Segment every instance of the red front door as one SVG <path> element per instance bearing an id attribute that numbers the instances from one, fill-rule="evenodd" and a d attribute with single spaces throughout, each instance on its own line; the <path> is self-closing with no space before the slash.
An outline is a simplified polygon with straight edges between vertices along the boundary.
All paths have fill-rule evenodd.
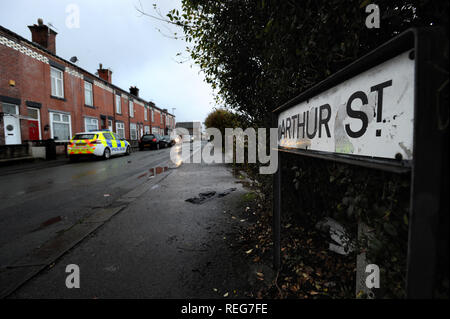
<path id="1" fill-rule="evenodd" d="M 39 121 L 35 120 L 28 120 L 29 132 L 29 140 L 39 140 Z"/>

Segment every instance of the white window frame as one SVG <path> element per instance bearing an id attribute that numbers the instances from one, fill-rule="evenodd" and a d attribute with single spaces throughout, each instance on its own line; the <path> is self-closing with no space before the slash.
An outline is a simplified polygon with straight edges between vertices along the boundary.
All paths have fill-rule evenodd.
<path id="1" fill-rule="evenodd" d="M 116 134 L 121 138 L 125 138 L 125 123 L 116 121 Z M 122 134 L 119 133 L 121 130 Z"/>
<path id="2" fill-rule="evenodd" d="M 134 118 L 134 105 L 133 101 L 129 100 L 129 116 L 132 118 Z"/>
<path id="3" fill-rule="evenodd" d="M 85 101 L 85 105 L 92 106 L 94 105 L 93 98 L 93 84 L 87 81 L 84 81 L 84 87 Z M 87 101 L 88 94 L 85 93 L 90 90 L 90 101 Z M 90 89 L 89 87 L 90 85 Z"/>
<path id="4" fill-rule="evenodd" d="M 148 108 L 144 107 L 144 118 L 147 122 L 148 118 L 148 114 L 147 109 Z"/>
<path id="5" fill-rule="evenodd" d="M 71 119 L 71 114 L 59 112 L 51 111 L 49 111 L 49 118 L 50 128 L 51 138 L 54 139 L 53 120 L 53 114 L 58 114 L 61 116 L 65 115 L 69 117 L 69 123 L 68 121 L 69 126 L 69 130 L 70 136 L 71 138 L 73 133 L 72 134 Z M 57 121 L 55 122 L 67 124 L 66 122 L 62 121 Z M 56 140 L 59 141 L 64 141 L 62 142 L 69 141 L 70 140 Z"/>
<path id="6" fill-rule="evenodd" d="M 144 134 L 150 134 L 150 126 L 146 125 L 145 127 L 144 125 Z"/>
<path id="7" fill-rule="evenodd" d="M 84 117 L 84 124 L 85 132 L 98 131 L 99 129 L 98 130 L 99 123 L 98 119 L 93 117 L 86 117 L 88 116 Z M 91 121 L 95 120 L 96 122 L 96 126 L 95 130 L 88 130 L 87 124 L 86 122 L 87 120 L 91 120 Z"/>
<path id="8" fill-rule="evenodd" d="M 116 102 L 116 113 L 118 114 L 122 114 L 121 105 L 121 96 L 116 94 L 115 96 Z"/>
<path id="9" fill-rule="evenodd" d="M 130 123 L 130 140 L 137 140 L 138 138 L 137 124 L 135 123 Z M 133 132 L 134 130 L 134 134 L 135 138 L 133 138 Z"/>
<path id="10" fill-rule="evenodd" d="M 56 97 L 63 98 L 64 98 L 64 72 L 58 68 L 50 67 L 51 87 L 51 95 Z M 60 75 L 60 78 L 53 75 L 54 71 Z M 58 82 L 61 90 L 61 94 L 58 93 Z"/>
<path id="11" fill-rule="evenodd" d="M 151 122 L 154 123 L 154 109 L 152 109 L 151 112 Z"/>

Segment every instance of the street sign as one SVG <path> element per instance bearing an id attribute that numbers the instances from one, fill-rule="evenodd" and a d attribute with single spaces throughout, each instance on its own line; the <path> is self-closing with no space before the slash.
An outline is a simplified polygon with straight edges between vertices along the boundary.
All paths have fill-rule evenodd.
<path id="1" fill-rule="evenodd" d="M 411 160 L 413 152 L 414 94 L 414 71 L 415 63 L 413 50 L 408 50 L 399 55 L 343 82 L 317 95 L 299 103 L 280 113 L 278 117 L 278 128 L 279 146 L 287 148 L 301 149 L 381 158 Z"/>
<path id="2" fill-rule="evenodd" d="M 406 270 L 406 291 L 409 298 L 430 298 L 434 295 L 438 268 L 448 269 L 448 263 L 437 258 L 439 252 L 448 248 L 448 216 L 449 201 L 447 196 L 449 184 L 448 168 L 449 154 L 448 146 L 450 115 L 448 108 L 448 89 L 449 85 L 448 70 L 448 39 L 443 28 L 430 27 L 409 29 L 274 110 L 272 127 L 278 127 L 278 169 L 273 178 L 273 211 L 274 267 L 279 269 L 281 264 L 281 196 L 283 153 L 290 153 L 398 173 L 411 173 L 411 187 L 409 220 L 408 251 Z"/>

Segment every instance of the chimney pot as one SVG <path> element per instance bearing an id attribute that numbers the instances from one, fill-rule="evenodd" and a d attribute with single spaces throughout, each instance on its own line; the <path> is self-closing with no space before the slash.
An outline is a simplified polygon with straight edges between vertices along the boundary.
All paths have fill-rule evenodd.
<path id="1" fill-rule="evenodd" d="M 28 26 L 32 34 L 32 41 L 38 44 L 54 54 L 56 54 L 56 38 L 57 32 L 51 29 L 46 25 L 43 22 L 42 18 L 38 18 L 38 25 L 34 25 Z"/>
<path id="2" fill-rule="evenodd" d="M 131 86 L 129 89 L 130 94 L 135 95 L 133 96 L 139 97 L 139 89 L 135 86 Z"/>
<path id="3" fill-rule="evenodd" d="M 98 74 L 98 76 L 109 83 L 112 83 L 112 71 L 109 69 L 103 69 L 102 63 L 99 64 L 99 69 L 97 70 Z"/>

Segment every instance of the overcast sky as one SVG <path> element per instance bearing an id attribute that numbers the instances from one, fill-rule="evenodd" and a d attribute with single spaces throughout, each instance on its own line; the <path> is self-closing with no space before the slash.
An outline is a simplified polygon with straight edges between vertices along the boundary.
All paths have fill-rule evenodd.
<path id="1" fill-rule="evenodd" d="M 37 23 L 37 18 L 43 18 L 45 24 L 51 22 L 55 27 L 58 34 L 56 38 L 56 54 L 68 60 L 73 56 L 78 57 L 77 65 L 92 73 L 96 72 L 99 63 L 113 70 L 112 83 L 128 91 L 131 84 L 138 87 L 142 98 L 152 101 L 160 108 L 167 108 L 170 112 L 175 108 L 176 121 L 198 120 L 203 122 L 207 114 L 214 106 L 212 90 L 204 81 L 198 67 L 190 60 L 182 64 L 175 62 L 188 59 L 185 49 L 187 45 L 183 40 L 177 40 L 167 37 L 171 31 L 181 33 L 177 28 L 139 14 L 134 7 L 141 3 L 145 11 L 154 15 L 153 4 L 155 3 L 164 15 L 172 8 L 180 8 L 180 0 L 100 0 L 79 0 L 75 1 L 55 0 L 23 0 L 5 1 L 1 0 L 0 5 L 0 24 L 31 41 L 31 34 L 27 26 Z M 69 28 L 66 24 L 69 14 L 66 10 L 71 3 L 77 5 L 80 11 L 79 28 Z M 181 57 L 176 54 L 180 52 L 184 53 Z"/>

